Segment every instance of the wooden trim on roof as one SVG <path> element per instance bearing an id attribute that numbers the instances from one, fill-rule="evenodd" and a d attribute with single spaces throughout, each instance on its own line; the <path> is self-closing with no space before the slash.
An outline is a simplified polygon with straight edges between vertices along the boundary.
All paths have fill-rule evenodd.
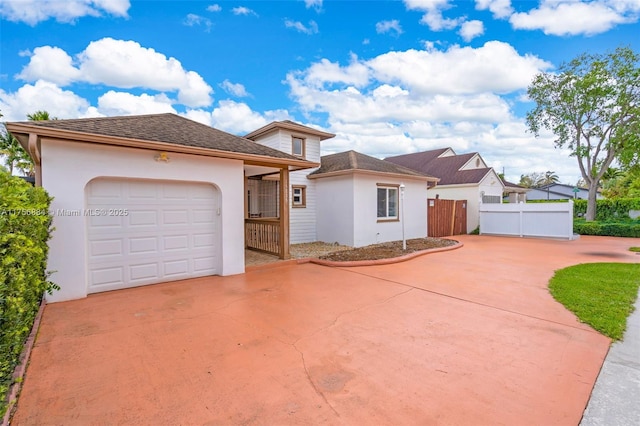
<path id="1" fill-rule="evenodd" d="M 335 137 L 335 134 L 329 133 L 296 123 L 285 121 L 274 121 L 244 136 L 246 139 L 253 139 L 273 131 L 280 129 L 290 130 L 289 131 L 302 133 L 306 135 L 311 135 L 318 136 L 321 141 Z"/>
<path id="2" fill-rule="evenodd" d="M 38 126 L 15 122 L 6 124 L 6 128 L 18 139 L 25 150 L 29 151 L 29 135 L 36 134 L 39 138 L 44 137 L 65 140 L 72 142 L 89 142 L 113 146 L 128 147 L 205 156 L 241 160 L 248 164 L 283 168 L 287 167 L 293 170 L 298 170 L 319 167 L 320 164 L 299 159 L 280 158 L 263 155 L 240 153 L 200 147 L 195 147 L 171 143 L 119 137 Z"/>

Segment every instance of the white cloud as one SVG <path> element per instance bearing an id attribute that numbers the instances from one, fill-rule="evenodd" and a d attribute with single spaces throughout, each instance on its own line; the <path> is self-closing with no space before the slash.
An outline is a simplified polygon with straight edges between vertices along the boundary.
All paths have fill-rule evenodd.
<path id="1" fill-rule="evenodd" d="M 66 0 L 62 1 L 58 0 L 5 0 L 0 3 L 0 16 L 12 22 L 23 22 L 29 25 L 34 26 L 38 23 L 52 18 L 61 23 L 73 23 L 79 18 L 86 16 L 92 16 L 96 17 L 105 14 L 112 15 L 118 17 L 128 17 L 128 11 L 130 4 L 130 0 Z"/>
<path id="2" fill-rule="evenodd" d="M 65 51 L 57 47 L 44 46 L 35 48 L 33 53 L 26 53 L 22 56 L 30 56 L 30 60 L 17 77 L 26 81 L 46 80 L 62 86 L 68 85 L 71 82 L 80 79 L 80 71 L 74 67 L 73 60 Z"/>
<path id="3" fill-rule="evenodd" d="M 232 9 L 232 13 L 236 15 L 242 15 L 247 16 L 249 15 L 258 16 L 256 12 L 249 8 L 242 6 L 238 7 L 236 7 Z"/>
<path id="4" fill-rule="evenodd" d="M 509 44 L 497 41 L 491 41 L 478 48 L 454 46 L 445 51 L 431 50 L 409 50 L 402 52 L 389 52 L 366 62 L 378 80 L 385 82 L 398 81 L 415 92 L 426 94 L 464 94 L 488 92 L 507 93 L 527 87 L 534 75 L 540 71 L 551 68 L 551 64 L 531 55 L 522 56 Z"/>
<path id="5" fill-rule="evenodd" d="M 206 8 L 207 11 L 212 12 L 219 12 L 223 9 L 222 8 L 220 5 L 216 4 L 212 4 Z"/>
<path id="6" fill-rule="evenodd" d="M 246 134 L 265 125 L 274 120 L 284 120 L 292 118 L 286 110 L 281 110 L 267 111 L 263 114 L 254 111 L 246 104 L 228 100 L 219 101 L 219 106 L 214 109 L 211 113 L 211 125 L 216 128 L 235 134 Z M 192 112 L 191 114 L 198 115 L 203 118 L 202 114 Z"/>
<path id="7" fill-rule="evenodd" d="M 98 102 L 98 111 L 108 116 L 149 114 L 164 113 L 176 113 L 176 111 L 171 105 L 171 101 L 165 94 L 154 95 L 142 94 L 137 96 L 127 92 L 117 92 L 111 90 L 99 97 Z"/>
<path id="8" fill-rule="evenodd" d="M 177 91 L 179 102 L 190 107 L 197 107 L 210 105 L 212 101 L 211 96 L 213 90 L 196 72 L 185 70 L 177 59 L 168 57 L 150 48 L 144 48 L 137 42 L 104 38 L 90 43 L 88 47 L 76 57 L 77 66 L 74 67 L 69 55 L 59 48 L 47 46 L 36 48 L 31 56 L 29 64 L 22 71 L 19 76 L 27 81 L 34 81 L 40 79 L 55 82 L 59 84 L 68 84 L 74 82 L 85 82 L 121 88 L 143 88 L 161 91 Z"/>
<path id="9" fill-rule="evenodd" d="M 323 0 L 304 0 L 306 9 L 312 8 L 319 12 L 322 8 L 323 4 Z"/>
<path id="10" fill-rule="evenodd" d="M 292 97 L 309 120 L 326 118 L 327 129 L 338 136 L 323 143 L 323 154 L 353 149 L 380 158 L 388 156 L 451 146 L 459 153 L 479 151 L 490 165 L 503 167 L 513 175 L 550 167 L 561 174 L 563 181 L 574 180 L 570 171 L 576 171 L 575 165 L 565 152 L 553 149 L 553 136 L 544 134 L 538 139 L 526 131 L 524 120 L 513 115 L 512 104 L 526 88 L 535 74 L 551 68 L 551 64 L 533 56 L 520 54 L 508 44 L 494 41 L 477 48 L 454 46 L 441 52 L 433 42 L 425 51 L 411 50 L 387 53 L 367 60 L 352 57 L 347 65 L 323 59 L 303 70 L 290 72 L 286 79 Z"/>
<path id="11" fill-rule="evenodd" d="M 193 26 L 198 26 L 202 25 L 206 27 L 206 31 L 209 32 L 212 26 L 211 20 L 205 17 L 189 13 L 183 21 L 184 25 L 192 27 Z"/>
<path id="12" fill-rule="evenodd" d="M 467 21 L 462 24 L 459 33 L 462 38 L 467 42 L 471 41 L 474 38 L 483 34 L 484 32 L 484 25 L 482 21 L 476 20 Z"/>
<path id="13" fill-rule="evenodd" d="M 381 21 L 376 24 L 376 31 L 378 34 L 382 34 L 390 32 L 394 32 L 396 37 L 404 32 L 403 31 L 399 21 L 394 19 L 395 20 Z"/>
<path id="14" fill-rule="evenodd" d="M 421 19 L 421 23 L 428 26 L 431 31 L 439 31 L 456 28 L 463 20 L 462 18 L 457 18 L 453 19 L 449 18 L 444 18 L 443 11 L 452 7 L 448 0 L 404 0 L 404 4 L 408 10 L 416 10 L 425 12 Z"/>
<path id="15" fill-rule="evenodd" d="M 318 33 L 318 27 L 317 23 L 313 20 L 309 21 L 308 26 L 305 26 L 302 22 L 298 21 L 293 21 L 285 18 L 285 28 L 293 28 L 299 32 L 304 33 L 309 35 Z"/>
<path id="16" fill-rule="evenodd" d="M 510 17 L 509 21 L 514 29 L 534 30 L 539 29 L 548 35 L 566 36 L 571 35 L 593 35 L 605 32 L 619 24 L 637 22 L 640 14 L 640 1 L 597 0 L 590 2 L 579 2 L 568 0 L 542 0 L 538 8 L 525 12 L 515 13 Z"/>
<path id="17" fill-rule="evenodd" d="M 228 93 L 234 96 L 239 97 L 245 97 L 250 96 L 243 84 L 237 83 L 233 83 L 226 79 L 219 86 Z"/>
<path id="18" fill-rule="evenodd" d="M 85 99 L 68 90 L 64 90 L 52 82 L 39 80 L 32 84 L 26 84 L 19 88 L 16 92 L 8 93 L 0 89 L 0 109 L 4 115 L 3 120 L 10 121 L 22 121 L 27 119 L 26 115 L 39 110 L 47 110 L 52 116 L 60 118 L 74 118 L 87 116 L 89 111 L 89 102 Z"/>
<path id="19" fill-rule="evenodd" d="M 492 12 L 494 18 L 501 19 L 509 17 L 514 11 L 511 5 L 511 0 L 476 0 L 476 10 L 488 10 Z"/>

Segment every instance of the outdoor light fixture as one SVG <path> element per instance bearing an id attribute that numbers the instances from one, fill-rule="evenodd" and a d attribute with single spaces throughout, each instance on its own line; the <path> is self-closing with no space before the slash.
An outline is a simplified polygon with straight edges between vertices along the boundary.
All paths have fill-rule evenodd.
<path id="1" fill-rule="evenodd" d="M 154 158 L 156 162 L 163 162 L 167 163 L 171 160 L 166 152 L 160 152 L 156 154 Z"/>
<path id="2" fill-rule="evenodd" d="M 401 221 L 402 235 L 403 251 L 407 250 L 406 249 L 405 229 L 404 212 L 404 200 L 405 186 L 402 182 L 400 185 L 400 197 L 401 195 L 400 204 Z"/>

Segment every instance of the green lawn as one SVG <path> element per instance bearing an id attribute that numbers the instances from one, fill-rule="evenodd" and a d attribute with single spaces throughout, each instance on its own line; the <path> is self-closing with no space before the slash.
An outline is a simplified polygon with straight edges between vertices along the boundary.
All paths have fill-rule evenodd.
<path id="1" fill-rule="evenodd" d="M 629 248 L 629 251 L 638 253 L 639 251 L 640 253 L 640 247 L 636 247 L 634 246 Z"/>
<path id="2" fill-rule="evenodd" d="M 575 314 L 583 322 L 588 324 L 598 331 L 615 340 L 622 339 L 626 326 L 626 320 L 633 310 L 633 304 L 636 299 L 640 285 L 640 264 L 602 263 L 593 263 L 577 265 L 556 271 L 549 284 L 550 291 L 554 298 Z"/>

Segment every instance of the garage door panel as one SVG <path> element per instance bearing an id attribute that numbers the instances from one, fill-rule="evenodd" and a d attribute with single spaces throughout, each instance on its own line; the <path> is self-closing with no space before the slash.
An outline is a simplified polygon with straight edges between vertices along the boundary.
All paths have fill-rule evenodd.
<path id="1" fill-rule="evenodd" d="M 108 229 L 121 228 L 124 221 L 122 216 L 109 215 L 107 210 L 107 213 L 103 213 L 102 209 L 99 210 L 93 207 L 87 210 L 93 214 L 88 215 L 90 227 L 95 228 L 110 228 Z"/>
<path id="2" fill-rule="evenodd" d="M 144 254 L 151 253 L 157 253 L 159 249 L 158 238 L 154 237 L 132 237 L 128 239 L 129 243 L 129 254 L 136 254 L 140 253 Z"/>
<path id="3" fill-rule="evenodd" d="M 216 274 L 219 265 L 218 196 L 214 187 L 210 185 L 160 181 L 129 181 L 104 179 L 92 182 L 87 189 L 88 209 L 128 209 L 128 216 L 94 216 L 87 219 L 89 246 L 88 266 L 89 292 L 104 291 L 180 279 Z"/>
<path id="4" fill-rule="evenodd" d="M 163 224 L 170 225 L 189 225 L 189 215 L 187 210 L 164 210 L 163 213 Z"/>
<path id="5" fill-rule="evenodd" d="M 113 285 L 120 286 L 124 281 L 124 268 L 120 266 L 98 269 L 91 271 L 90 276 L 92 284 L 97 287 L 108 285 Z"/>
<path id="6" fill-rule="evenodd" d="M 170 236 L 165 236 L 163 240 L 163 245 L 164 249 L 168 251 L 183 250 L 187 250 L 189 247 L 189 240 L 188 236 L 184 235 L 174 235 Z"/>
<path id="7" fill-rule="evenodd" d="M 205 234 L 200 234 L 194 235 L 193 240 L 193 248 L 213 248 L 215 243 L 215 237 L 213 233 L 209 233 Z"/>
<path id="8" fill-rule="evenodd" d="M 147 226 L 156 227 L 158 224 L 158 212 L 155 210 L 138 210 L 131 208 L 128 212 L 128 225 L 131 227 L 143 227 Z"/>
<path id="9" fill-rule="evenodd" d="M 121 256 L 124 254 L 123 249 L 123 241 L 120 239 L 111 239 L 107 240 L 102 240 L 92 241 L 89 245 L 89 254 L 90 258 L 110 256 Z"/>
<path id="10" fill-rule="evenodd" d="M 197 258 L 193 260 L 194 268 L 194 272 L 198 273 L 198 272 L 202 273 L 205 272 L 209 273 L 215 269 L 215 264 L 216 258 L 212 257 L 203 257 Z"/>

